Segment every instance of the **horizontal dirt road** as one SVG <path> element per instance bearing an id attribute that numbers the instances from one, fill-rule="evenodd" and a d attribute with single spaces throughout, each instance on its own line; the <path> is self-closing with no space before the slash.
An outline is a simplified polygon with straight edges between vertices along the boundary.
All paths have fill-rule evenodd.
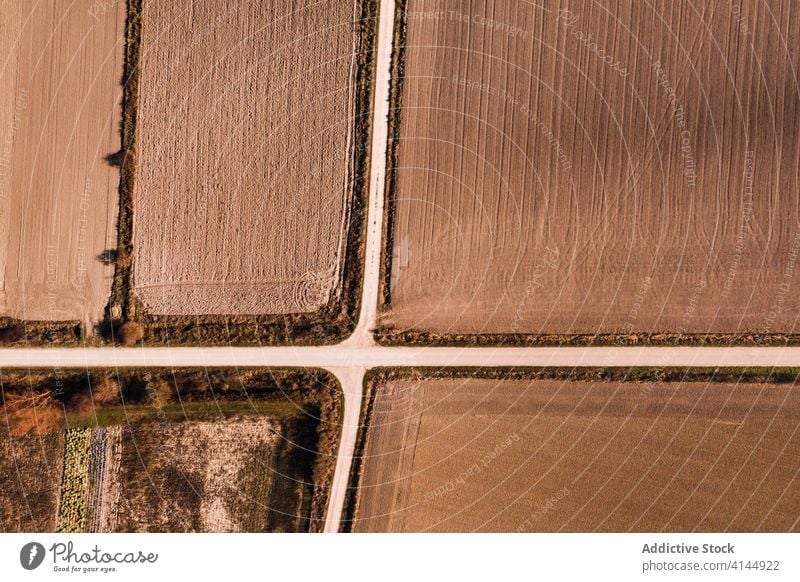
<path id="1" fill-rule="evenodd" d="M 625 347 L 611 348 L 576 347 L 564 348 L 499 348 L 351 347 L 344 346 L 298 347 L 287 346 L 258 348 L 231 347 L 203 348 L 142 348 L 8 349 L 0 350 L 0 367 L 134 367 L 139 366 L 212 367 L 223 366 L 300 367 L 334 369 L 346 368 L 405 367 L 592 367 L 596 366 L 615 367 L 647 366 L 688 367 L 800 367 L 800 347 L 764 348 Z"/>

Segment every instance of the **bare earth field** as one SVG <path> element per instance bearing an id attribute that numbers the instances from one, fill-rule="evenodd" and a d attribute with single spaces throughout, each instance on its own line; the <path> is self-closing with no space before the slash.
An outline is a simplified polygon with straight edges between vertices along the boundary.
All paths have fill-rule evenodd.
<path id="1" fill-rule="evenodd" d="M 693 1 L 604 3 L 587 0 L 565 0 L 556 4 L 515 0 L 409 0 L 393 217 L 391 299 L 383 320 L 387 326 L 443 334 L 774 334 L 798 333 L 797 263 L 800 256 L 800 85 L 800 12 L 791 0 L 747 0 L 731 4 Z"/>
<path id="2" fill-rule="evenodd" d="M 153 422 L 142 423 L 129 427 L 115 426 L 106 430 L 100 455 L 103 469 L 98 473 L 92 531 L 228 532 L 307 531 L 311 494 L 310 480 L 286 471 L 293 469 L 287 462 L 295 446 L 289 424 L 268 419 L 236 419 L 223 421 L 168 424 Z"/>
<path id="3" fill-rule="evenodd" d="M 32 435 L 10 437 L 4 425 L 0 431 L 0 479 L 3 483 L 0 487 L 0 532 L 55 532 L 56 513 L 59 500 L 63 462 L 64 435 L 62 431 L 42 436 Z"/>
<path id="4" fill-rule="evenodd" d="M 800 398 L 791 384 L 576 381 L 538 380 L 534 381 L 448 380 L 390 381 L 378 389 L 367 434 L 354 531 L 784 531 L 800 531 L 800 433 L 797 422 Z"/>
<path id="5" fill-rule="evenodd" d="M 104 159 L 120 150 L 120 99 L 125 37 L 125 2 L 115 2 L 100 12 L 94 0 L 55 0 L 46 2 L 23 2 L 7 1 L 0 3 L 0 130 L 0 315 L 25 320 L 79 320 L 92 325 L 100 320 L 109 297 L 113 268 L 102 264 L 97 257 L 106 249 L 115 248 L 119 172 Z"/>
<path id="6" fill-rule="evenodd" d="M 153 0 L 144 3 L 142 37 L 142 67 L 138 116 L 139 169 L 134 197 L 135 293 L 148 314 L 172 315 L 279 314 L 316 312 L 340 293 L 351 193 L 351 132 L 355 102 L 356 20 L 361 3 L 337 1 L 287 3 L 274 0 L 187 3 Z"/>

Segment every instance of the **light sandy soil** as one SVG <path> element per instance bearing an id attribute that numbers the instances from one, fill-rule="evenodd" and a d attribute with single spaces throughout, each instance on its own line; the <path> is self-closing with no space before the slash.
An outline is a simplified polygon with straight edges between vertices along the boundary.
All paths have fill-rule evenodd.
<path id="1" fill-rule="evenodd" d="M 104 457 L 99 463 L 104 469 L 92 485 L 99 494 L 94 524 L 98 531 L 224 532 L 235 531 L 267 531 L 271 525 L 270 505 L 273 485 L 285 477 L 277 472 L 276 466 L 285 435 L 280 423 L 267 420 L 236 419 L 223 421 L 168 423 L 149 422 L 108 429 L 105 440 Z"/>
<path id="2" fill-rule="evenodd" d="M 99 321 L 108 300 L 114 267 L 104 266 L 97 258 L 106 249 L 116 248 L 116 223 L 119 172 L 104 159 L 120 149 L 119 123 L 125 35 L 125 2 L 111 2 L 101 11 L 94 0 L 53 0 L 46 2 L 0 2 L 0 132 L 0 315 L 29 320 L 81 320 L 88 323 Z"/>
<path id="3" fill-rule="evenodd" d="M 800 411 L 800 397 L 791 385 L 762 384 L 670 383 L 665 384 L 573 381 L 495 381 L 469 380 L 390 381 L 378 394 L 368 436 L 362 485 L 356 516 L 355 531 L 795 531 L 800 530 L 800 434 L 796 420 Z"/>
<path id="4" fill-rule="evenodd" d="M 64 445 L 64 432 L 60 431 L 42 436 L 9 437 L 4 426 L 0 430 L 0 532 L 54 532 L 62 478 Z"/>
<path id="5" fill-rule="evenodd" d="M 312 312 L 326 305 L 339 291 L 350 197 L 350 132 L 353 125 L 356 2 L 333 1 L 288 3 L 275 0 L 218 0 L 190 4 L 156 0 L 144 3 L 142 71 L 138 120 L 139 168 L 134 206 L 135 290 L 148 313 L 180 315 L 269 314 Z"/>
<path id="6" fill-rule="evenodd" d="M 392 301 L 385 321 L 398 327 L 461 333 L 727 333 L 731 332 L 786 333 L 798 331 L 797 264 L 800 260 L 800 90 L 797 77 L 800 66 L 800 13 L 792 0 L 748 0 L 731 4 L 688 1 L 607 3 L 584 0 L 551 3 L 514 0 L 408 0 L 408 32 L 397 181 Z"/>

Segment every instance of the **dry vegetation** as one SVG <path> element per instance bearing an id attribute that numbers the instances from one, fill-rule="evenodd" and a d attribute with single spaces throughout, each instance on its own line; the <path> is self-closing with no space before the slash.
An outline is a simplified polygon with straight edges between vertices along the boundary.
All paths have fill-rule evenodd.
<path id="1" fill-rule="evenodd" d="M 72 372 L 37 371 L 4 373 L 2 379 L 6 423 L 14 434 L 1 442 L 5 452 L 0 501 L 4 528 L 70 532 L 93 531 L 319 531 L 322 526 L 335 464 L 341 421 L 341 395 L 334 379 L 321 371 L 202 370 L 178 369 Z M 45 472 L 33 451 L 34 443 L 48 443 L 58 439 L 57 467 Z M 40 410 L 46 404 L 58 410 L 58 418 L 45 428 Z M 56 488 L 54 501 L 48 505 L 46 483 Z M 59 485 L 61 492 L 57 523 L 55 519 Z"/>
<path id="2" fill-rule="evenodd" d="M 0 70 L 0 150 L 0 342 L 40 341 L 75 341 L 79 322 L 90 335 L 102 317 L 110 293 L 112 269 L 97 258 L 107 249 L 115 247 L 118 170 L 105 158 L 119 150 L 120 86 L 123 58 L 125 2 L 116 2 L 101 12 L 92 12 L 95 0 L 61 1 L 48 2 L 4 2 L 0 8 L 0 54 L 4 55 Z M 10 341 L 2 335 L 18 336 Z"/>
<path id="3" fill-rule="evenodd" d="M 393 101 L 401 116 L 393 120 L 399 141 L 391 181 L 391 246 L 387 251 L 385 335 L 397 341 L 469 341 L 469 335 L 484 334 L 492 341 L 721 342 L 797 341 L 796 265 L 800 254 L 800 203 L 797 164 L 800 140 L 800 43 L 796 42 L 800 15 L 790 0 L 750 1 L 714 7 L 691 1 L 610 4 L 585 0 L 570 0 L 554 5 L 513 0 L 408 0 L 400 31 L 408 37 L 397 70 L 403 88 Z"/>
<path id="4" fill-rule="evenodd" d="M 12 436 L 8 434 L 6 427 L 2 426 L 0 430 L 0 532 L 52 532 L 56 530 L 56 515 L 61 484 L 61 475 L 63 463 L 64 435 L 62 430 L 43 435 Z"/>
<path id="5" fill-rule="evenodd" d="M 313 488 L 311 476 L 314 453 L 303 453 L 302 447 L 314 445 L 297 432 L 303 423 L 262 418 L 256 419 L 239 418 L 221 421 L 173 423 L 143 422 L 108 432 L 104 465 L 111 470 L 103 473 L 97 531 L 160 531 L 164 532 L 207 531 L 217 532 L 308 531 Z"/>
<path id="6" fill-rule="evenodd" d="M 374 381 L 365 445 L 357 475 L 358 494 L 354 506 L 354 531 L 769 531 L 797 531 L 800 526 L 800 434 L 796 420 L 800 410 L 795 374 L 780 378 L 686 373 L 650 374 L 635 372 L 625 381 L 623 373 L 598 372 L 578 378 L 566 371 L 561 379 L 545 374 L 533 380 L 517 375 L 492 379 L 423 379 L 395 373 Z"/>

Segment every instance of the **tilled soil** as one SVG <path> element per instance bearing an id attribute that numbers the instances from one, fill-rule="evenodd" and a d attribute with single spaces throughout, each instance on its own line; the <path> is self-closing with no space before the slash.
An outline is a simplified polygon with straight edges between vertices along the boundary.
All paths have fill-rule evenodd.
<path id="1" fill-rule="evenodd" d="M 120 150 L 121 81 L 125 46 L 125 1 L 100 4 L 94 0 L 53 0 L 46 2 L 3 2 L 0 6 L 0 148 L 0 315 L 27 320 L 81 320 L 90 326 L 102 319 L 110 291 L 113 268 L 99 260 L 104 251 L 115 248 L 119 171 L 107 158 Z"/>
<path id="2" fill-rule="evenodd" d="M 213 1 L 188 4 L 163 0 L 144 2 L 142 41 L 142 65 L 138 119 L 139 165 L 134 203 L 135 294 L 148 313 L 166 315 L 254 315 L 316 312 L 340 293 L 350 200 L 351 131 L 354 124 L 354 88 L 357 2 L 336 1 L 287 3 L 274 0 Z"/>
<path id="3" fill-rule="evenodd" d="M 800 87 L 796 78 L 800 65 L 800 13 L 791 0 L 747 0 L 733 4 L 695 1 L 607 3 L 583 0 L 548 3 L 515 0 L 408 0 L 394 206 L 390 304 L 383 323 L 401 330 L 412 328 L 439 334 L 748 334 L 790 334 L 798 330 L 797 262 L 800 257 Z"/>
<path id="4" fill-rule="evenodd" d="M 458 380 L 391 381 L 378 389 L 368 430 L 354 524 L 354 531 L 675 531 L 800 531 L 800 396 L 792 384 L 718 383 L 711 382 L 505 381 L 466 379 Z"/>

